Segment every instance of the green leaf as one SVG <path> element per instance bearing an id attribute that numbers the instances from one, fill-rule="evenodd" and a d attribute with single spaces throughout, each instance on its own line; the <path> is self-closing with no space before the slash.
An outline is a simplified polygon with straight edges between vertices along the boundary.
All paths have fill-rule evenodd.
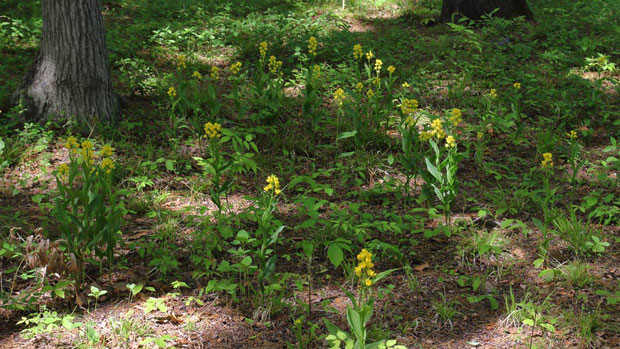
<path id="1" fill-rule="evenodd" d="M 427 169 L 436 180 L 440 182 L 442 181 L 442 176 L 441 174 L 435 166 L 430 162 L 428 158 L 425 158 Z"/>
<path id="2" fill-rule="evenodd" d="M 547 282 L 549 282 L 553 280 L 555 275 L 555 269 L 545 269 L 538 274 L 538 276 L 542 278 Z"/>
<path id="3" fill-rule="evenodd" d="M 312 218 L 310 218 L 303 222 L 300 226 L 300 228 L 305 229 L 312 227 L 316 224 L 317 220 Z"/>
<path id="4" fill-rule="evenodd" d="M 334 266 L 334 267 L 338 267 L 342 262 L 344 257 L 343 252 L 341 248 L 338 244 L 332 243 L 328 248 L 328 257 L 330 261 Z"/>
<path id="5" fill-rule="evenodd" d="M 361 318 L 358 312 L 353 309 L 354 308 L 348 307 L 347 310 L 347 320 L 355 336 L 355 338 L 359 340 L 364 338 L 364 330 Z"/>
<path id="6" fill-rule="evenodd" d="M 249 256 L 247 256 L 241 260 L 240 264 L 246 267 L 250 266 L 252 263 L 252 258 Z"/>
<path id="7" fill-rule="evenodd" d="M 337 138 L 336 140 L 339 140 L 354 137 L 359 132 L 356 130 L 354 131 L 350 131 L 341 133 Z"/>
<path id="8" fill-rule="evenodd" d="M 541 267 L 544 262 L 544 258 L 538 258 L 540 259 L 536 259 L 533 263 L 534 267 L 537 268 Z"/>

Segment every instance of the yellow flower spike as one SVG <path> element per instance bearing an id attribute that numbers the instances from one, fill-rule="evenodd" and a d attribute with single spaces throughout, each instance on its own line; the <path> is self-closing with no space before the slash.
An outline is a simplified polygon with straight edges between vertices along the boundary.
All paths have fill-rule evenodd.
<path id="1" fill-rule="evenodd" d="M 107 145 L 103 145 L 100 151 L 100 155 L 103 157 L 109 157 L 113 155 L 113 150 L 114 150 L 111 146 L 106 144 Z"/>
<path id="2" fill-rule="evenodd" d="M 461 121 L 462 112 L 461 110 L 457 108 L 453 108 L 451 112 L 451 114 L 450 121 L 454 124 L 452 125 L 457 126 Z"/>
<path id="3" fill-rule="evenodd" d="M 445 131 L 443 129 L 443 121 L 440 119 L 435 119 L 431 124 L 432 130 L 431 132 L 432 136 L 437 137 L 435 138 L 441 139 L 445 137 L 446 135 Z"/>
<path id="4" fill-rule="evenodd" d="M 364 87 L 364 85 L 360 82 L 358 82 L 355 86 L 355 88 L 358 94 L 361 93 Z"/>
<path id="5" fill-rule="evenodd" d="M 67 176 L 69 171 L 69 166 L 65 163 L 64 163 L 60 165 L 59 166 L 57 170 L 60 176 L 63 177 Z"/>
<path id="6" fill-rule="evenodd" d="M 273 191 L 275 195 L 279 195 L 281 192 L 279 179 L 274 175 L 271 175 L 267 177 L 266 182 L 269 184 L 262 189 L 266 192 L 273 190 Z"/>
<path id="7" fill-rule="evenodd" d="M 364 269 L 359 265 L 354 268 L 354 272 L 356 276 L 361 277 L 362 273 L 362 269 Z"/>
<path id="8" fill-rule="evenodd" d="M 219 72 L 219 68 L 215 66 L 212 66 L 210 76 L 215 80 L 219 80 L 220 76 Z"/>
<path id="9" fill-rule="evenodd" d="M 308 42 L 308 49 L 310 54 L 314 56 L 316 56 L 317 52 L 318 43 L 317 39 L 313 36 L 311 36 Z"/>
<path id="10" fill-rule="evenodd" d="M 108 174 L 110 174 L 112 169 L 116 168 L 115 167 L 114 161 L 109 158 L 104 158 L 101 163 L 101 169 L 102 169 Z"/>
<path id="11" fill-rule="evenodd" d="M 413 116 L 408 116 L 404 123 L 405 125 L 409 127 L 413 127 L 415 124 L 415 118 L 414 120 Z"/>
<path id="12" fill-rule="evenodd" d="M 240 72 L 242 65 L 242 63 L 238 61 L 237 62 L 233 64 L 229 67 L 229 71 L 230 71 L 232 75 L 236 75 Z"/>
<path id="13" fill-rule="evenodd" d="M 334 93 L 334 99 L 338 105 L 338 106 L 342 106 L 345 98 L 344 91 L 342 88 L 338 88 Z"/>
<path id="14" fill-rule="evenodd" d="M 321 67 L 318 65 L 314 65 L 313 68 L 313 76 L 316 80 L 317 79 L 320 77 L 321 73 Z"/>
<path id="15" fill-rule="evenodd" d="M 206 134 L 207 139 L 220 138 L 221 136 L 221 132 L 220 134 L 221 129 L 221 125 L 219 123 L 215 123 L 207 122 L 204 126 L 205 136 Z"/>
<path id="16" fill-rule="evenodd" d="M 374 68 L 377 74 L 379 74 L 382 68 L 383 63 L 382 60 L 378 59 L 375 61 L 375 65 Z"/>
<path id="17" fill-rule="evenodd" d="M 68 137 L 64 145 L 66 149 L 72 150 L 76 148 L 78 148 L 79 145 L 77 139 L 73 136 L 69 136 L 71 137 Z"/>
<path id="18" fill-rule="evenodd" d="M 567 132 L 567 137 L 570 139 L 575 139 L 579 136 L 577 136 L 577 132 L 575 130 L 571 130 L 568 134 Z"/>
<path id="19" fill-rule="evenodd" d="M 366 57 L 368 61 L 369 59 L 369 61 L 374 57 L 374 53 L 373 55 L 372 51 L 368 51 L 370 52 L 366 53 Z"/>
<path id="20" fill-rule="evenodd" d="M 452 136 L 447 136 L 446 141 L 445 147 L 449 149 L 450 148 L 454 148 L 456 145 L 455 138 Z"/>
<path id="21" fill-rule="evenodd" d="M 198 80 L 201 80 L 202 78 L 202 76 L 200 72 L 196 71 L 195 70 L 192 74 L 192 78 L 193 77 Z"/>
<path id="22" fill-rule="evenodd" d="M 515 82 L 513 85 L 514 88 L 518 90 L 521 88 L 521 84 L 519 82 Z"/>
<path id="23" fill-rule="evenodd" d="M 368 269 L 367 274 L 369 277 L 373 277 L 376 276 L 376 272 L 372 270 L 369 270 Z"/>
<path id="24" fill-rule="evenodd" d="M 170 98 L 172 98 L 176 97 L 177 93 L 175 88 L 174 87 L 170 87 L 168 90 L 167 94 L 168 94 Z"/>
<path id="25" fill-rule="evenodd" d="M 395 71 L 395 67 L 391 65 L 390 64 L 387 69 L 390 75 L 394 73 Z"/>
<path id="26" fill-rule="evenodd" d="M 94 146 L 92 142 L 88 140 L 86 140 L 81 143 L 81 148 L 84 150 L 92 150 Z"/>
<path id="27" fill-rule="evenodd" d="M 264 41 L 259 44 L 259 50 L 261 58 L 262 59 L 264 59 L 266 55 L 268 48 L 268 43 L 265 41 Z"/>
<path id="28" fill-rule="evenodd" d="M 363 56 L 362 46 L 360 44 L 356 44 L 353 49 L 353 55 L 356 60 L 358 60 L 362 58 Z"/>
<path id="29" fill-rule="evenodd" d="M 554 165 L 553 161 L 553 157 L 551 153 L 543 153 L 543 159 L 542 164 L 543 168 L 553 167 Z"/>
<path id="30" fill-rule="evenodd" d="M 277 61 L 276 57 L 272 55 L 269 59 L 269 69 L 271 73 L 276 74 L 277 74 L 280 69 L 282 65 L 282 61 Z"/>
<path id="31" fill-rule="evenodd" d="M 432 133 L 427 131 L 424 131 L 419 133 L 419 137 L 422 142 L 426 142 L 432 138 Z"/>
<path id="32" fill-rule="evenodd" d="M 417 100 L 415 99 L 403 99 L 402 102 L 401 106 L 401 110 L 404 115 L 409 115 L 413 114 L 417 110 L 419 105 Z"/>
<path id="33" fill-rule="evenodd" d="M 184 69 L 187 67 L 186 64 L 186 57 L 183 55 L 179 55 L 181 56 L 177 57 L 177 63 L 176 63 L 178 71 L 179 70 Z"/>
<path id="34" fill-rule="evenodd" d="M 489 93 L 488 94 L 489 97 L 493 99 L 497 97 L 496 89 L 491 89 Z"/>

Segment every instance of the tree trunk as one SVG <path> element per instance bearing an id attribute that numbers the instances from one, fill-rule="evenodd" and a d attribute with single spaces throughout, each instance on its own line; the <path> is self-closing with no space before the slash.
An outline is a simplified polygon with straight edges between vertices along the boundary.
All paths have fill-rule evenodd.
<path id="1" fill-rule="evenodd" d="M 13 95 L 14 102 L 21 102 L 26 109 L 28 118 L 36 120 L 78 121 L 92 123 L 98 121 L 116 121 L 118 114 L 118 101 L 113 89 L 110 74 L 102 13 L 101 0 L 42 0 L 42 11 L 43 23 L 40 53 L 32 67 L 25 77 L 21 86 Z"/>
<path id="2" fill-rule="evenodd" d="M 481 19 L 483 15 L 488 14 L 499 8 L 493 15 L 497 17 L 508 18 L 523 16 L 528 20 L 533 20 L 532 14 L 527 5 L 526 0 L 443 0 L 442 10 L 440 18 L 441 22 L 451 22 L 453 14 L 458 14 L 474 20 Z"/>

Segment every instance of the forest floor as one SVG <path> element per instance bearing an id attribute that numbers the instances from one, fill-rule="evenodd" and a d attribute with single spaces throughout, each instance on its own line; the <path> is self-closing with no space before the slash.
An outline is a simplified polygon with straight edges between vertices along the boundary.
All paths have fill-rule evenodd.
<path id="1" fill-rule="evenodd" d="M 370 292 L 374 299 L 372 319 L 365 326 L 369 340 L 394 341 L 408 348 L 620 348 L 620 215 L 619 160 L 620 75 L 612 63 L 619 62 L 617 4 L 598 0 L 582 7 L 560 1 L 531 1 L 537 23 L 488 19 L 483 24 L 431 25 L 441 4 L 431 0 L 405 6 L 400 0 L 342 10 L 332 3 L 224 1 L 216 6 L 192 0 L 173 5 L 160 1 L 106 1 L 104 11 L 114 83 L 124 102 L 123 120 L 116 126 L 42 125 L 22 120 L 19 108 L 9 108 L 9 97 L 37 53 L 40 18 L 37 4 L 16 6 L 13 0 L 0 20 L 0 77 L 8 82 L 0 91 L 0 314 L 0 348 L 328 348 L 326 320 L 351 333 L 346 314 L 353 304 L 347 294 Z M 90 255 L 84 266 L 84 282 L 77 282 L 64 233 L 70 231 L 58 217 L 60 165 L 73 162 L 76 155 L 66 143 L 71 136 L 113 146 L 116 168 L 108 178 L 122 203 L 122 226 L 111 269 L 106 258 Z M 200 161 L 211 161 L 213 142 L 203 135 L 204 122 L 222 123 L 222 151 L 234 169 L 223 177 L 232 181 L 220 213 L 213 199 L 214 175 Z M 419 140 L 421 158 L 408 159 L 403 143 L 407 115 L 418 115 L 414 135 L 434 131 L 432 120 L 443 120 L 444 129 L 458 144 L 452 149 L 443 137 L 431 138 L 438 150 Z M 436 191 L 448 190 L 427 173 L 435 158 L 456 161 L 458 186 L 447 217 Z M 361 249 L 371 250 L 376 272 L 391 271 L 367 288 L 354 271 Z M 262 236 L 284 226 L 265 250 L 278 262 L 263 285 L 260 280 L 267 267 L 259 262 Z M 265 177 L 277 174 L 283 193 L 264 191 Z M 284 60 L 278 76 L 267 71 L 267 56 Z M 355 113 L 385 119 L 375 124 L 355 124 Z M 355 43 L 377 59 L 352 60 Z M 276 201 L 267 223 L 260 218 L 266 199 Z M 420 108 L 408 114 L 402 107 L 408 98 L 415 98 Z M 318 38 L 318 55 L 307 54 L 310 36 Z M 262 66 L 258 45 L 265 40 L 270 47 Z M 379 85 L 374 83 L 378 57 L 383 63 Z M 229 68 L 236 61 L 243 62 L 239 77 Z M 319 115 L 318 127 L 308 125 L 307 115 Z M 347 97 L 342 105 L 334 94 L 340 86 Z M 551 167 L 543 163 L 547 153 L 554 155 Z M 87 208 L 81 206 L 74 213 L 79 220 Z M 361 78 L 364 91 L 355 92 Z M 318 72 L 314 86 L 310 71 Z M 315 98 L 308 87 L 317 86 Z"/>

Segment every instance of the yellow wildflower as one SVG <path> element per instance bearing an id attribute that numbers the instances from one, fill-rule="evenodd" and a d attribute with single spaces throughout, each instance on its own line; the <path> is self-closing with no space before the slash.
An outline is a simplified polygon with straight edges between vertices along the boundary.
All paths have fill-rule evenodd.
<path id="1" fill-rule="evenodd" d="M 387 67 L 387 69 L 390 75 L 394 73 L 395 69 L 395 67 L 391 65 Z"/>
<path id="2" fill-rule="evenodd" d="M 515 89 L 519 90 L 521 88 L 521 84 L 519 82 L 515 82 L 513 85 Z"/>
<path id="3" fill-rule="evenodd" d="M 571 130 L 568 134 L 567 132 L 567 137 L 570 139 L 576 139 L 577 137 L 577 132 L 575 130 Z"/>
<path id="4" fill-rule="evenodd" d="M 103 145 L 100 151 L 100 155 L 103 157 L 109 157 L 113 155 L 113 150 L 114 150 L 111 146 L 106 144 L 107 145 Z"/>
<path id="5" fill-rule="evenodd" d="M 196 71 L 195 70 L 192 74 L 192 78 L 193 77 L 198 80 L 201 80 L 202 78 L 202 76 L 200 72 Z"/>
<path id="6" fill-rule="evenodd" d="M 356 44 L 353 49 L 353 54 L 355 59 L 358 60 L 362 58 L 363 54 L 362 47 L 360 44 Z"/>
<path id="7" fill-rule="evenodd" d="M 447 136 L 446 141 L 445 147 L 448 148 L 452 148 L 456 146 L 455 138 L 452 136 Z"/>
<path id="8" fill-rule="evenodd" d="M 182 70 L 180 69 L 184 69 L 187 67 L 186 64 L 186 59 L 185 55 L 179 55 L 181 56 L 177 57 L 177 61 L 176 66 L 177 64 L 177 69 Z"/>
<path id="9" fill-rule="evenodd" d="M 313 36 L 311 36 L 308 42 L 308 49 L 310 54 L 314 56 L 316 56 L 317 52 L 316 52 L 318 45 L 317 39 Z"/>
<path id="10" fill-rule="evenodd" d="M 277 195 L 281 193 L 280 185 L 278 177 L 272 174 L 266 179 L 267 185 L 262 189 L 266 192 L 273 190 L 274 194 Z"/>
<path id="11" fill-rule="evenodd" d="M 443 138 L 447 135 L 443 129 L 443 121 L 440 119 L 435 119 L 431 124 L 432 129 L 431 134 L 435 137 L 439 139 Z"/>
<path id="12" fill-rule="evenodd" d="M 338 88 L 334 93 L 334 99 L 338 105 L 338 106 L 342 106 L 343 103 L 345 98 L 344 91 L 342 88 Z"/>
<path id="13" fill-rule="evenodd" d="M 382 68 L 383 63 L 382 60 L 378 59 L 375 61 L 375 65 L 374 68 L 377 74 L 379 74 Z"/>
<path id="14" fill-rule="evenodd" d="M 372 51 L 368 51 L 370 52 L 366 53 L 366 57 L 368 61 L 369 59 L 369 61 L 374 57 L 374 53 L 373 55 Z"/>
<path id="15" fill-rule="evenodd" d="M 72 150 L 76 148 L 78 148 L 79 145 L 76 138 L 73 136 L 69 136 L 71 137 L 68 137 L 64 145 L 66 149 Z"/>
<path id="16" fill-rule="evenodd" d="M 299 319 L 296 319 L 294 323 L 295 323 L 296 327 L 297 326 L 301 325 L 302 322 L 301 319 L 297 318 Z"/>
<path id="17" fill-rule="evenodd" d="M 372 98 L 374 95 L 375 94 L 373 90 L 371 89 L 370 88 L 367 92 L 367 96 L 368 98 Z"/>
<path id="18" fill-rule="evenodd" d="M 373 257 L 372 256 L 367 249 L 362 249 L 360 253 L 357 256 L 357 260 L 361 261 L 364 260 L 369 257 Z"/>
<path id="19" fill-rule="evenodd" d="M 413 117 L 414 116 L 410 116 L 412 115 L 408 116 L 404 123 L 407 127 L 413 127 L 415 125 L 416 121 Z"/>
<path id="20" fill-rule="evenodd" d="M 65 163 L 64 163 L 60 165 L 59 166 L 57 170 L 60 176 L 64 177 L 68 175 L 69 170 L 69 166 Z"/>
<path id="21" fill-rule="evenodd" d="M 170 87 L 167 93 L 169 96 L 169 97 L 173 98 L 176 97 L 177 93 L 175 88 L 174 87 Z"/>
<path id="22" fill-rule="evenodd" d="M 314 65 L 313 68 L 313 76 L 316 80 L 317 79 L 320 77 L 321 73 L 321 67 L 318 65 Z"/>
<path id="23" fill-rule="evenodd" d="M 364 87 L 364 85 L 360 82 L 358 82 L 355 86 L 355 88 L 358 94 L 361 93 Z"/>
<path id="24" fill-rule="evenodd" d="M 86 140 L 81 143 L 81 149 L 79 152 L 81 156 L 83 161 L 89 164 L 93 164 L 95 155 L 93 150 L 94 146 L 92 142 L 88 140 Z"/>
<path id="25" fill-rule="evenodd" d="M 220 124 L 216 122 L 216 123 L 207 122 L 204 126 L 205 136 L 206 134 L 207 139 L 220 138 L 221 136 L 221 126 Z"/>
<path id="26" fill-rule="evenodd" d="M 462 112 L 461 110 L 457 108 L 453 108 L 451 112 L 451 114 L 450 121 L 454 124 L 452 125 L 457 126 L 461 121 Z"/>
<path id="27" fill-rule="evenodd" d="M 542 165 L 544 168 L 553 167 L 554 164 L 552 160 L 553 160 L 552 157 L 553 157 L 551 153 L 543 153 L 543 158 Z"/>
<path id="28" fill-rule="evenodd" d="M 423 131 L 419 133 L 419 139 L 423 142 L 425 142 L 432 138 L 433 134 L 431 132 L 427 131 Z"/>
<path id="29" fill-rule="evenodd" d="M 405 89 L 410 88 L 410 84 L 406 82 L 402 84 L 402 88 Z"/>
<path id="30" fill-rule="evenodd" d="M 489 93 L 488 94 L 489 97 L 494 99 L 495 98 L 497 97 L 496 89 L 491 89 Z"/>
<path id="31" fill-rule="evenodd" d="M 483 133 L 481 132 L 477 132 L 477 136 L 478 140 L 482 139 L 483 137 Z"/>
<path id="32" fill-rule="evenodd" d="M 357 255 L 357 259 L 359 262 L 357 266 L 355 267 L 354 272 L 357 277 L 362 278 L 361 282 L 362 281 L 365 286 L 369 287 L 373 284 L 371 278 L 375 276 L 376 272 L 371 269 L 375 266 L 372 262 L 372 255 L 367 249 L 362 249 L 362 251 Z"/>
<path id="33" fill-rule="evenodd" d="M 219 80 L 220 76 L 219 72 L 219 68 L 215 66 L 212 66 L 210 76 L 215 80 Z"/>
<path id="34" fill-rule="evenodd" d="M 87 140 L 86 140 L 81 143 L 81 148 L 87 150 L 92 150 L 94 147 L 93 143 L 91 141 Z"/>
<path id="35" fill-rule="evenodd" d="M 275 56 L 271 55 L 269 59 L 269 69 L 271 73 L 276 74 L 277 74 L 280 69 L 282 65 L 282 61 L 277 61 Z"/>
<path id="36" fill-rule="evenodd" d="M 232 64 L 229 68 L 231 74 L 235 75 L 239 73 L 241 69 L 242 65 L 242 63 L 238 61 L 236 63 Z"/>
<path id="37" fill-rule="evenodd" d="M 110 174 L 113 168 L 114 170 L 115 166 L 115 165 L 113 160 L 109 158 L 104 158 L 101 163 L 101 169 L 103 170 L 108 174 Z"/>
<path id="38" fill-rule="evenodd" d="M 401 110 L 404 115 L 408 115 L 412 114 L 417 110 L 419 105 L 417 100 L 415 99 L 403 99 L 401 106 Z"/>
<path id="39" fill-rule="evenodd" d="M 260 51 L 261 60 L 265 58 L 268 48 L 268 43 L 265 41 L 264 41 L 259 44 L 259 53 Z"/>
<path id="40" fill-rule="evenodd" d="M 381 80 L 378 76 L 373 79 L 373 83 L 375 86 L 379 86 L 381 82 Z"/>

